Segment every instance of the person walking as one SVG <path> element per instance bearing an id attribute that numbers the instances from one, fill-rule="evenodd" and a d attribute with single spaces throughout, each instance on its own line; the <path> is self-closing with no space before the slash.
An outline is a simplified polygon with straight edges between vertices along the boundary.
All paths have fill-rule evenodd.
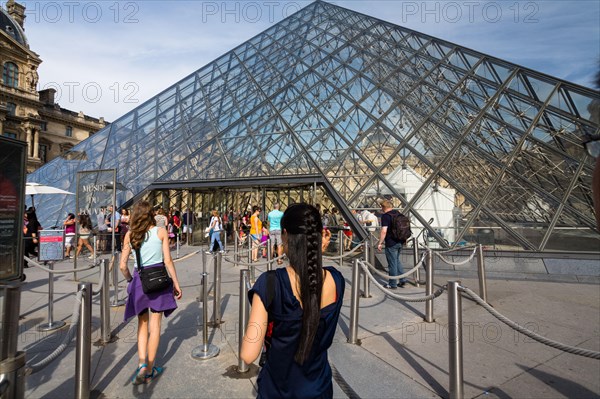
<path id="1" fill-rule="evenodd" d="M 213 210 L 209 226 L 211 232 L 210 237 L 210 243 L 209 250 L 212 254 L 216 242 L 218 245 L 220 253 L 224 253 L 224 249 L 221 240 L 220 236 L 223 229 L 223 223 L 219 213 L 217 210 Z"/>
<path id="2" fill-rule="evenodd" d="M 388 200 L 384 200 L 380 202 L 383 213 L 381 219 L 382 228 L 381 229 L 380 236 L 377 248 L 381 252 L 383 243 L 385 243 L 385 254 L 388 264 L 388 272 L 390 276 L 396 276 L 404 273 L 402 264 L 400 258 L 402 247 L 404 243 L 396 240 L 391 233 L 391 226 L 394 215 L 399 214 L 399 211 L 393 209 L 393 204 Z M 396 289 L 398 286 L 397 279 L 389 279 L 389 283 L 385 285 L 385 288 L 392 289 Z M 402 278 L 399 285 L 401 288 L 405 286 L 406 279 Z"/>
<path id="3" fill-rule="evenodd" d="M 89 259 L 94 259 L 94 250 L 91 245 L 89 240 L 92 233 L 92 224 L 90 216 L 86 213 L 79 214 L 79 237 L 77 249 L 75 257 L 78 257 L 84 245 L 90 252 Z"/>
<path id="4" fill-rule="evenodd" d="M 72 258 L 71 252 L 75 247 L 76 223 L 76 219 L 74 213 L 69 213 L 66 219 L 63 223 L 64 227 L 65 239 L 65 258 L 69 259 Z"/>
<path id="5" fill-rule="evenodd" d="M 150 382 L 163 372 L 163 368 L 156 365 L 156 357 L 160 340 L 161 323 L 163 314 L 167 317 L 177 308 L 176 300 L 181 299 L 182 293 L 170 252 L 167 231 L 163 228 L 157 228 L 150 204 L 146 201 L 141 201 L 134 205 L 130 218 L 130 229 L 125 238 L 120 264 L 120 269 L 128 284 L 127 290 L 128 296 L 124 316 L 124 322 L 137 315 L 138 320 L 137 341 L 138 356 L 139 360 L 137 368 L 132 378 L 132 384 L 137 385 Z M 137 267 L 138 261 L 136 254 L 133 276 L 128 267 L 127 262 L 132 251 L 138 250 L 141 258 L 139 261 L 144 268 L 166 267 L 173 283 L 162 291 L 144 294 Z"/>
<path id="6" fill-rule="evenodd" d="M 248 364 L 254 362 L 260 355 L 268 329 L 271 333 L 266 339 L 270 343 L 265 362 L 258 376 L 257 383 L 258 398 L 333 398 L 332 371 L 328 361 L 327 352 L 333 341 L 343 300 L 345 280 L 334 267 L 322 267 L 322 252 L 331 236 L 323 227 L 318 210 L 312 205 L 302 203 L 293 205 L 287 208 L 281 220 L 283 247 L 289 259 L 289 266 L 262 274 L 248 294 L 252 307 L 247 329 L 243 339 L 240 358 Z"/>
<path id="7" fill-rule="evenodd" d="M 43 229 L 37 218 L 35 208 L 31 207 L 25 212 L 25 221 L 23 238 L 24 240 L 24 255 L 31 258 L 34 257 L 38 257 L 39 239 L 39 231 Z M 25 266 L 28 267 L 27 263 L 25 261 Z"/>
<path id="8" fill-rule="evenodd" d="M 284 213 L 280 209 L 280 204 L 276 203 L 273 210 L 268 214 L 269 234 L 273 254 L 277 253 L 278 258 L 277 263 L 279 265 L 284 264 L 281 258 L 283 254 L 283 249 L 281 233 L 281 219 Z"/>
<path id="9" fill-rule="evenodd" d="M 253 206 L 252 215 L 250 218 L 250 235 L 252 242 L 252 262 L 258 262 L 258 256 L 260 243 L 261 241 L 262 223 L 259 217 L 259 215 L 261 208 L 257 206 Z"/>

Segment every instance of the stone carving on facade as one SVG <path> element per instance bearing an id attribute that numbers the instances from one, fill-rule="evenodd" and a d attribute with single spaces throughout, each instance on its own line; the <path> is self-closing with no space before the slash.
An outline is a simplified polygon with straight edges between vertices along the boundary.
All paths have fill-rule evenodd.
<path id="1" fill-rule="evenodd" d="M 28 90 L 35 93 L 37 92 L 37 86 L 39 79 L 39 75 L 36 69 L 37 69 L 35 65 L 31 64 L 30 67 L 29 71 L 27 72 L 25 77 L 26 85 L 27 90 Z"/>

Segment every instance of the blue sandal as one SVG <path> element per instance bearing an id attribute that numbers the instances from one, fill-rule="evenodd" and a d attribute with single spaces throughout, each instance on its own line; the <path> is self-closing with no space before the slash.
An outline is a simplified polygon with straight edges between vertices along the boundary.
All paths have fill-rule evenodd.
<path id="1" fill-rule="evenodd" d="M 150 374 L 146 374 L 145 377 L 146 382 L 150 382 L 154 379 L 158 377 L 163 372 L 164 368 L 156 366 L 155 365 L 152 369 L 152 373 Z"/>
<path id="2" fill-rule="evenodd" d="M 131 380 L 133 385 L 139 385 L 145 383 L 147 375 L 146 374 L 141 372 L 143 368 L 147 368 L 147 364 L 144 363 L 139 365 L 134 375 Z"/>

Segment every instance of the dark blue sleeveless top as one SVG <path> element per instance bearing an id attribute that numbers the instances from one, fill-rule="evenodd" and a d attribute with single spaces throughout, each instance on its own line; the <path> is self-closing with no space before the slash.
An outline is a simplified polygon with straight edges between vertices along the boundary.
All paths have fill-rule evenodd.
<path id="1" fill-rule="evenodd" d="M 324 267 L 333 277 L 336 287 L 336 301 L 321 309 L 321 317 L 311 353 L 302 366 L 295 362 L 294 358 L 298 345 L 301 333 L 303 311 L 298 300 L 294 296 L 286 268 L 276 268 L 276 280 L 274 297 L 268 310 L 270 319 L 273 323 L 271 346 L 267 353 L 267 362 L 260 372 L 257 379 L 258 391 L 258 398 L 333 398 L 332 374 L 327 355 L 327 350 L 331 345 L 335 332 L 343 300 L 345 282 L 342 274 L 333 267 Z M 267 273 L 263 273 L 248 294 L 251 303 L 254 293 L 258 294 L 264 304 L 267 304 Z"/>

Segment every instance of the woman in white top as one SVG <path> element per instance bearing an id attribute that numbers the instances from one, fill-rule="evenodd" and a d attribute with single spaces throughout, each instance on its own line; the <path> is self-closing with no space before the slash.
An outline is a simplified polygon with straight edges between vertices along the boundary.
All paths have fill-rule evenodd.
<path id="1" fill-rule="evenodd" d="M 212 252 L 214 248 L 215 241 L 218 243 L 220 252 L 224 252 L 224 250 L 220 237 L 221 232 L 223 229 L 222 221 L 217 210 L 213 210 L 211 220 L 209 226 L 211 232 L 210 238 L 210 242 L 209 251 Z"/>

